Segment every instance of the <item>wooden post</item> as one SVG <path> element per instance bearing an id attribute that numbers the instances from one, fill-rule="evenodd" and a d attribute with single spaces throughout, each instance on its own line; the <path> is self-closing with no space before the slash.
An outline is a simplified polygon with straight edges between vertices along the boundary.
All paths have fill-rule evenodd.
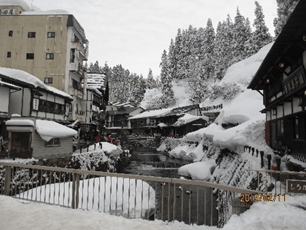
<path id="1" fill-rule="evenodd" d="M 259 150 L 257 148 L 256 151 L 256 157 L 258 157 Z"/>
<path id="2" fill-rule="evenodd" d="M 4 191 L 4 195 L 5 195 L 9 196 L 10 194 L 10 190 L 11 174 L 11 167 L 9 166 L 4 167 L 6 168 L 5 173 L 5 180 Z"/>
<path id="3" fill-rule="evenodd" d="M 267 155 L 268 163 L 268 170 L 272 169 L 271 168 L 271 154 L 269 154 Z"/>
<path id="4" fill-rule="evenodd" d="M 261 168 L 265 167 L 264 166 L 264 162 L 263 158 L 264 154 L 264 151 L 260 151 L 261 159 Z"/>
<path id="5" fill-rule="evenodd" d="M 73 173 L 72 190 L 72 209 L 76 209 L 78 208 L 79 196 L 79 175 L 77 173 Z"/>
<path id="6" fill-rule="evenodd" d="M 252 147 L 252 156 L 254 156 L 254 151 L 255 151 L 254 147 Z"/>

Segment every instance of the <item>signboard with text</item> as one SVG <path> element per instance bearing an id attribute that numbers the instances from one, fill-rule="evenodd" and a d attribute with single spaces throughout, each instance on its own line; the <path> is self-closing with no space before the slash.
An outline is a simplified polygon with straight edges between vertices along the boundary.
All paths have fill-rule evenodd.
<path id="1" fill-rule="evenodd" d="M 306 180 L 299 180 L 289 179 L 287 180 L 286 181 L 287 193 L 297 193 L 306 194 Z"/>
<path id="2" fill-rule="evenodd" d="M 0 15 L 15 15 L 15 9 L 0 9 Z"/>

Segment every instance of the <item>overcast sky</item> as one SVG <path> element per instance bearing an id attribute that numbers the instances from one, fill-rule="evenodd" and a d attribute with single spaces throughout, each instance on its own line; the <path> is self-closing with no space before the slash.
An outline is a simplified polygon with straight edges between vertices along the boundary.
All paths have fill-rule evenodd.
<path id="1" fill-rule="evenodd" d="M 154 76 L 159 75 L 160 71 L 159 65 L 162 53 L 164 49 L 168 50 L 171 38 L 175 38 L 178 28 L 187 29 L 189 25 L 197 28 L 206 26 L 208 18 L 212 19 L 214 28 L 216 29 L 217 23 L 226 19 L 228 13 L 233 21 L 238 7 L 242 15 L 249 18 L 252 25 L 254 18 L 255 0 L 54 0 L 50 1 L 46 0 L 26 0 L 30 6 L 31 3 L 37 6 L 42 10 L 59 9 L 63 9 L 73 14 L 85 30 L 86 36 L 89 41 L 89 63 L 98 60 L 102 67 L 106 61 L 110 67 L 120 64 L 134 73 L 141 74 L 146 78 L 148 74 L 149 68 L 151 68 Z M 276 0 L 257 0 L 263 8 L 267 25 L 270 29 L 270 33 L 274 36 L 273 20 L 276 16 Z"/>

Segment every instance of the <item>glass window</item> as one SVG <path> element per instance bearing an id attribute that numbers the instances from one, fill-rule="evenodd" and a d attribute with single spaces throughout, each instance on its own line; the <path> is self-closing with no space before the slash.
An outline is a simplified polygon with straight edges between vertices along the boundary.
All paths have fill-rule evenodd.
<path id="1" fill-rule="evenodd" d="M 52 77 L 48 77 L 44 79 L 44 83 L 47 84 L 52 84 L 53 80 L 53 78 Z"/>
<path id="2" fill-rule="evenodd" d="M 55 32 L 47 32 L 47 37 L 50 38 L 55 38 Z"/>
<path id="3" fill-rule="evenodd" d="M 26 59 L 34 59 L 34 53 L 27 53 L 26 55 Z"/>
<path id="4" fill-rule="evenodd" d="M 9 52 L 11 51 L 7 52 L 7 58 L 11 58 L 11 52 Z"/>
<path id="5" fill-rule="evenodd" d="M 51 60 L 55 59 L 54 58 L 54 53 L 47 53 L 46 55 L 46 59 Z"/>
<path id="6" fill-rule="evenodd" d="M 278 134 L 284 134 L 284 124 L 283 120 L 278 120 L 277 123 L 277 130 Z"/>
<path id="7" fill-rule="evenodd" d="M 48 147 L 56 147 L 60 146 L 60 138 L 52 138 L 54 139 L 49 140 L 51 141 L 45 142 L 45 146 Z"/>
<path id="8" fill-rule="evenodd" d="M 12 37 L 13 35 L 13 31 L 11 29 L 8 34 L 8 36 Z"/>
<path id="9" fill-rule="evenodd" d="M 28 32 L 28 38 L 35 38 L 36 36 L 36 32 Z"/>

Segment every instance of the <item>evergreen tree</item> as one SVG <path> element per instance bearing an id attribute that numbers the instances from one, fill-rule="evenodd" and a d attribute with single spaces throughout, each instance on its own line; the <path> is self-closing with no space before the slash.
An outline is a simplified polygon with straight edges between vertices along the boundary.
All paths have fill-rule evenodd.
<path id="1" fill-rule="evenodd" d="M 153 74 L 151 69 L 149 69 L 149 71 L 146 82 L 146 87 L 147 89 L 151 89 L 156 88 L 156 83 L 154 79 Z"/>
<path id="2" fill-rule="evenodd" d="M 92 72 L 96 73 L 100 73 L 100 68 L 99 63 L 97 60 L 93 66 Z"/>
<path id="3" fill-rule="evenodd" d="M 250 38 L 251 34 L 251 30 L 249 20 L 244 18 L 240 13 L 238 7 L 233 28 L 233 52 L 234 62 L 237 62 L 243 59 L 247 56 L 245 52 L 245 47 L 246 43 Z"/>
<path id="4" fill-rule="evenodd" d="M 164 50 L 162 56 L 160 65 L 161 69 L 161 80 L 162 88 L 161 88 L 163 96 L 162 95 L 161 103 L 164 107 L 168 107 L 172 105 L 174 105 L 175 101 L 174 97 L 174 93 L 172 89 L 172 85 L 171 80 L 169 76 L 168 63 L 168 59 L 166 50 Z"/>
<path id="5" fill-rule="evenodd" d="M 274 19 L 274 24 L 275 28 L 274 33 L 275 31 L 275 37 L 277 37 L 279 35 L 287 21 L 297 4 L 298 2 L 298 0 L 276 0 L 278 8 L 277 9 L 277 13 L 278 17 Z"/>
<path id="6" fill-rule="evenodd" d="M 204 43 L 203 50 L 203 51 L 205 55 L 203 60 L 201 64 L 202 64 L 204 68 L 204 72 L 202 76 L 201 74 L 201 78 L 204 80 L 213 78 L 214 72 L 214 55 L 213 53 L 214 49 L 215 31 L 213 27 L 211 19 L 208 19 L 206 28 L 205 29 L 204 38 L 203 45 Z"/>
<path id="7" fill-rule="evenodd" d="M 246 46 L 246 50 L 247 56 L 250 56 L 256 53 L 264 46 L 272 41 L 272 38 L 268 31 L 268 29 L 266 25 L 265 24 L 264 16 L 262 8 L 259 3 L 255 0 L 255 6 L 256 4 L 255 11 L 255 19 L 253 25 L 255 28 L 255 30 L 248 41 Z"/>

